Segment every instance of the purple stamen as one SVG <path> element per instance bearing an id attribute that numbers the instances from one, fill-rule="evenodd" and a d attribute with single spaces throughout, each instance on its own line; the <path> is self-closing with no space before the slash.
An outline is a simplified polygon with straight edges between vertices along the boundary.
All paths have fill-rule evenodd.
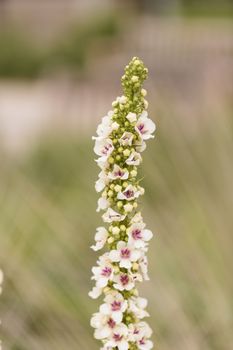
<path id="1" fill-rule="evenodd" d="M 114 301 L 111 305 L 112 312 L 113 311 L 119 311 L 121 308 L 121 302 Z"/>
<path id="2" fill-rule="evenodd" d="M 130 198 L 134 196 L 134 191 L 130 190 L 128 190 L 124 192 L 124 195 L 127 197 L 125 198 Z"/>
<path id="3" fill-rule="evenodd" d="M 139 133 L 143 133 L 142 134 L 146 132 L 147 131 L 143 130 L 145 126 L 142 122 L 141 124 L 138 125 L 138 130 L 141 132 Z"/>
<path id="4" fill-rule="evenodd" d="M 116 324 L 116 322 L 111 318 L 110 317 L 107 323 L 110 328 L 114 328 Z"/>
<path id="5" fill-rule="evenodd" d="M 132 231 L 132 236 L 135 240 L 142 239 L 141 230 L 137 229 L 136 229 Z"/>
<path id="6" fill-rule="evenodd" d="M 128 248 L 124 248 L 122 249 L 121 250 L 121 258 L 128 259 L 130 257 L 130 253 L 131 253 L 129 249 Z"/>
<path id="7" fill-rule="evenodd" d="M 111 275 L 112 271 L 112 269 L 108 267 L 104 267 L 106 268 L 102 269 L 101 275 L 107 277 L 109 277 Z"/>
<path id="8" fill-rule="evenodd" d="M 116 342 L 121 341 L 123 337 L 124 336 L 119 335 L 121 334 L 115 334 L 114 332 L 113 338 Z"/>
<path id="9" fill-rule="evenodd" d="M 129 283 L 129 279 L 128 275 L 125 274 L 120 276 L 120 280 L 123 286 L 127 285 Z"/>

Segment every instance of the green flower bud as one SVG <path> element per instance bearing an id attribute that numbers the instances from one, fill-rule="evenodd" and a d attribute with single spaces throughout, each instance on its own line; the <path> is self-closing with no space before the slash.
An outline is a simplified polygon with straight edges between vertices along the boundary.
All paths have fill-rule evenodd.
<path id="1" fill-rule="evenodd" d="M 125 149 L 123 152 L 123 154 L 125 157 L 129 157 L 130 153 L 131 153 L 129 149 Z"/>
<path id="2" fill-rule="evenodd" d="M 124 232 L 126 231 L 126 226 L 122 224 L 121 226 L 120 224 L 120 230 Z"/>
<path id="3" fill-rule="evenodd" d="M 130 174 L 132 177 L 136 177 L 137 175 L 137 170 L 132 170 L 130 173 Z"/>
<path id="4" fill-rule="evenodd" d="M 114 266 L 114 273 L 117 274 L 120 272 L 120 268 L 118 266 Z"/>
<path id="5" fill-rule="evenodd" d="M 110 164 L 114 164 L 114 158 L 113 157 L 109 157 L 108 162 Z"/>
<path id="6" fill-rule="evenodd" d="M 141 94 L 144 98 L 147 94 L 147 91 L 145 89 L 141 89 Z"/>
<path id="7" fill-rule="evenodd" d="M 108 243 L 111 244 L 114 242 L 114 238 L 113 237 L 109 237 L 107 240 Z"/>
<path id="8" fill-rule="evenodd" d="M 114 185 L 116 186 L 114 188 L 115 192 L 120 192 L 122 190 L 122 186 L 118 185 Z"/>
<path id="9" fill-rule="evenodd" d="M 132 82 L 134 83 L 138 82 L 139 79 L 137 75 L 136 77 L 135 74 L 131 79 Z"/>
<path id="10" fill-rule="evenodd" d="M 119 234 L 120 232 L 120 228 L 116 226 L 115 225 L 112 229 L 112 234 L 115 235 Z"/>
<path id="11" fill-rule="evenodd" d="M 113 191 L 111 190 L 108 191 L 108 196 L 111 197 L 114 195 Z"/>
<path id="12" fill-rule="evenodd" d="M 120 209 L 124 206 L 123 205 L 122 201 L 118 201 L 117 204 L 118 209 Z"/>

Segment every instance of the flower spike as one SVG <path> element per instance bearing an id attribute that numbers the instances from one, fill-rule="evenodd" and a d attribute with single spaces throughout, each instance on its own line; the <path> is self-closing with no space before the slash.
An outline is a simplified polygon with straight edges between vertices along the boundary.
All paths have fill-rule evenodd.
<path id="1" fill-rule="evenodd" d="M 94 151 L 98 157 L 96 161 L 101 170 L 95 185 L 96 191 L 102 194 L 98 201 L 97 211 L 104 210 L 102 217 L 108 227 L 98 227 L 95 236 L 96 243 L 91 248 L 95 251 L 107 248 L 105 253 L 98 258 L 97 265 L 92 269 L 95 285 L 89 295 L 93 299 L 97 298 L 103 293 L 105 301 L 91 319 L 91 326 L 95 329 L 94 336 L 102 342 L 102 350 L 149 350 L 153 348 L 153 344 L 150 338 L 153 331 L 143 319 L 149 315 L 146 310 L 147 300 L 139 296 L 136 284 L 149 279 L 147 271 L 147 259 L 148 243 L 153 235 L 151 231 L 147 229 L 142 217 L 141 213 L 138 209 L 138 200 L 145 190 L 140 186 L 137 176 L 137 168 L 142 162 L 141 153 L 146 149 L 146 141 L 154 137 L 153 134 L 156 128 L 154 122 L 149 118 L 147 113 L 148 103 L 145 99 L 147 92 L 142 87 L 143 82 L 147 78 L 148 72 L 140 58 L 134 57 L 125 69 L 125 73 L 121 79 L 124 95 L 117 98 L 112 104 L 112 110 L 103 118 L 101 123 L 97 128 L 97 136 L 93 138 L 95 142 Z"/>

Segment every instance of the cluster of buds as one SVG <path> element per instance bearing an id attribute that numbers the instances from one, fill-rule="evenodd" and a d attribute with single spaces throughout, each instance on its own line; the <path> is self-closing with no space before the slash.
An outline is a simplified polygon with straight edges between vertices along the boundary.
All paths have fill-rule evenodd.
<path id="1" fill-rule="evenodd" d="M 95 142 L 94 151 L 98 156 L 97 163 L 101 170 L 95 186 L 96 190 L 101 196 L 98 201 L 97 211 L 104 210 L 102 217 L 107 227 L 98 227 L 95 237 L 96 244 L 91 247 L 95 252 L 105 247 L 107 251 L 98 259 L 97 266 L 92 268 L 95 285 L 89 294 L 94 300 L 104 293 L 104 302 L 100 307 L 98 312 L 94 314 L 91 320 L 91 325 L 95 330 L 94 334 L 95 338 L 101 340 L 103 344 L 101 350 L 152 350 L 153 344 L 150 339 L 152 330 L 143 318 L 150 315 L 146 312 L 147 300 L 139 296 L 136 283 L 149 279 L 147 271 L 148 264 L 146 255 L 149 241 L 153 235 L 151 231 L 147 229 L 138 207 L 138 198 L 145 193 L 139 182 L 137 169 L 142 161 L 141 153 L 145 150 L 147 140 L 154 137 L 155 125 L 148 117 L 147 109 L 148 103 L 145 98 L 147 91 L 141 87 L 149 72 L 144 66 L 142 61 L 135 56 L 126 67 L 122 80 L 124 95 L 117 98 L 112 104 L 112 110 L 104 117 L 97 129 L 97 136 L 93 138 Z"/>

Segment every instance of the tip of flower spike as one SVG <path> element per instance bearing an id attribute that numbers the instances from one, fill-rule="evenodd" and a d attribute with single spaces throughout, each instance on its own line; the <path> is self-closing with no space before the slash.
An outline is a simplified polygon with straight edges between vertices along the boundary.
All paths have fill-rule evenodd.
<path id="1" fill-rule="evenodd" d="M 122 86 L 126 96 L 133 92 L 136 93 L 140 91 L 141 91 L 141 87 L 143 83 L 147 77 L 148 73 L 148 69 L 144 66 L 144 62 L 137 57 L 133 57 L 131 61 L 129 63 L 125 68 L 125 73 L 122 78 Z"/>

